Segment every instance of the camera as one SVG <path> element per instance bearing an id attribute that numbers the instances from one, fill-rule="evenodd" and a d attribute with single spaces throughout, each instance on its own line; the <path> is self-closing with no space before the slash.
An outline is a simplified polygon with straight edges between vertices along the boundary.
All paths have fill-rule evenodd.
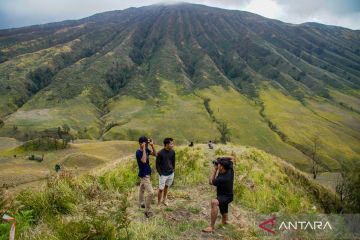
<path id="1" fill-rule="evenodd" d="M 213 165 L 217 165 L 216 166 L 219 164 L 218 160 L 219 159 L 215 160 L 212 161 Z"/>
<path id="2" fill-rule="evenodd" d="M 224 157 L 219 157 L 221 158 L 217 158 L 217 159 L 212 161 L 213 165 L 218 166 L 220 164 L 226 169 L 234 168 L 233 167 L 233 163 L 231 159 L 232 158 Z"/>

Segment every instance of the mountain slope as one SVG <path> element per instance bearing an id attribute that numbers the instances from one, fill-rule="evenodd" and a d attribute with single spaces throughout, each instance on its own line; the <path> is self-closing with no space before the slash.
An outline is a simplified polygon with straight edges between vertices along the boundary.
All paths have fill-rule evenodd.
<path id="1" fill-rule="evenodd" d="M 230 141 L 259 147 L 290 161 L 305 170 L 309 169 L 312 136 L 320 134 L 323 143 L 320 162 L 323 169 L 338 169 L 343 161 L 347 163 L 359 161 L 360 156 L 359 135 L 360 35 L 358 31 L 312 23 L 297 25 L 289 24 L 241 11 L 232 11 L 192 4 L 156 5 L 103 13 L 79 20 L 0 31 L 0 115 L 5 124 L 0 130 L 2 136 L 13 136 L 25 140 L 36 132 L 67 124 L 81 137 L 105 139 L 126 139 L 135 140 L 139 134 L 151 134 L 158 140 L 172 134 L 179 142 L 196 141 L 204 142 L 208 139 L 221 139 L 220 124 L 225 123 L 229 128 Z M 210 115 L 204 103 L 208 97 L 214 115 Z M 312 125 L 307 128 L 300 128 L 291 122 L 295 119 L 301 125 Z M 302 119 L 293 110 L 294 105 L 301 110 Z M 248 107 L 231 107 L 236 101 Z M 215 94 L 209 93 L 213 87 L 219 88 Z M 245 121 L 243 116 L 253 116 L 249 121 Z"/>

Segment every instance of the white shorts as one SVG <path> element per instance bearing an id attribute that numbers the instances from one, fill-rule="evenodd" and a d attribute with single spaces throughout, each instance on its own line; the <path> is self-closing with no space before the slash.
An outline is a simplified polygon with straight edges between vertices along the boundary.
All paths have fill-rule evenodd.
<path id="1" fill-rule="evenodd" d="M 170 186 L 172 185 L 174 178 L 174 173 L 172 173 L 172 174 L 168 176 L 164 176 L 164 175 L 159 176 L 159 189 L 162 190 L 165 188 L 165 185 L 169 187 Z"/>

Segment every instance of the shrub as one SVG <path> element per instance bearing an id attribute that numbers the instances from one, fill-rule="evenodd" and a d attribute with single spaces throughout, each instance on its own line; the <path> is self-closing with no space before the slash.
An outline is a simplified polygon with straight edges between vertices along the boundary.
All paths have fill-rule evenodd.
<path id="1" fill-rule="evenodd" d="M 95 216 L 97 215 L 89 217 L 83 217 L 79 220 L 72 220 L 68 222 L 64 223 L 58 223 L 56 229 L 57 234 L 60 239 L 64 239 L 81 240 L 85 239 L 100 240 L 106 239 L 111 240 L 116 240 L 116 235 L 115 228 L 113 224 L 108 217 L 102 216 Z"/>
<path id="2" fill-rule="evenodd" d="M 132 162 L 127 164 L 121 165 L 112 171 L 106 173 L 102 176 L 100 178 L 100 184 L 106 189 L 112 190 L 123 191 L 132 187 L 135 186 L 138 181 L 137 170 L 137 166 L 135 161 Z M 128 170 L 131 169 L 130 171 Z"/>
<path id="3" fill-rule="evenodd" d="M 33 213 L 35 219 L 38 220 L 42 217 L 57 214 L 67 214 L 73 212 L 75 206 L 79 201 L 80 196 L 75 188 L 69 184 L 69 179 L 64 179 L 57 177 L 53 177 L 48 180 L 46 188 L 42 191 L 36 191 L 26 190 L 19 194 L 18 199 L 22 204 L 21 209 L 26 210 L 31 210 Z"/>
<path id="4" fill-rule="evenodd" d="M 127 66 L 121 66 L 117 65 L 116 67 L 113 67 L 107 72 L 105 77 L 107 82 L 109 86 L 113 91 L 114 93 L 118 93 L 120 89 L 124 88 L 129 81 L 131 77 L 134 72 L 134 69 Z"/>
<path id="5" fill-rule="evenodd" d="M 359 189 L 360 183 L 360 177 L 359 170 L 353 169 L 352 171 L 347 172 L 345 176 L 344 175 L 345 201 L 348 212 L 350 210 L 351 213 L 360 213 L 360 187 Z"/>
<path id="6" fill-rule="evenodd" d="M 48 66 L 42 66 L 44 67 L 40 67 L 29 73 L 28 77 L 33 83 L 33 85 L 30 85 L 29 89 L 28 89 L 31 93 L 35 93 L 42 89 L 50 84 L 52 79 L 55 74 L 55 71 Z"/>
<path id="7" fill-rule="evenodd" d="M 181 149 L 177 149 L 176 154 L 176 165 L 175 169 L 176 179 L 179 179 L 182 183 L 182 185 L 187 184 L 193 185 L 205 180 L 205 175 L 203 166 L 204 166 L 206 159 L 205 155 L 201 151 L 187 147 Z"/>

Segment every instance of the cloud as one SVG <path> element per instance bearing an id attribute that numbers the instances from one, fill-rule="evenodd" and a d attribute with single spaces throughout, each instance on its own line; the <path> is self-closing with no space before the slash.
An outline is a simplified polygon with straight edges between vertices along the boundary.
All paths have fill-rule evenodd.
<path id="1" fill-rule="evenodd" d="M 267 17 L 281 20 L 285 22 L 298 23 L 315 21 L 326 24 L 342 26 L 354 29 L 360 29 L 360 0 L 259 0 L 187 0 L 190 2 L 229 9 L 234 9 L 243 10 L 256 13 Z M 134 0 L 130 1 L 120 0 L 42 0 L 0 0 L 0 28 L 18 27 L 28 25 L 44 23 L 72 19 L 79 19 L 97 13 L 112 10 L 143 6 L 158 3 L 160 0 Z M 179 2 L 178 0 L 167 0 L 162 3 L 170 3 Z"/>
<path id="2" fill-rule="evenodd" d="M 300 1 L 290 0 L 275 0 L 282 8 L 282 13 L 276 18 L 286 21 L 294 23 L 300 23 L 304 22 L 313 21 L 320 22 L 325 24 L 342 26 L 354 29 L 360 29 L 360 1 L 356 0 L 304 0 Z"/>
<path id="3" fill-rule="evenodd" d="M 244 8 L 243 9 L 243 10 L 259 14 L 266 17 L 271 18 L 276 18 L 280 16 L 282 14 L 283 10 L 282 6 L 278 4 L 274 1 L 270 0 L 253 0 Z"/>

